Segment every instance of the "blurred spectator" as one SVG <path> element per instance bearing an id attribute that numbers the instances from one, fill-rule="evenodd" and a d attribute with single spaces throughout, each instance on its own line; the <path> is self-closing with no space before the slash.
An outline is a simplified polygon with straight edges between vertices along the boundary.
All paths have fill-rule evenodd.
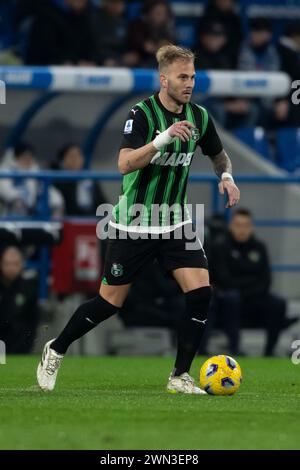
<path id="1" fill-rule="evenodd" d="M 127 65 L 128 59 L 129 59 L 128 65 L 130 65 L 130 57 L 125 50 L 126 24 L 124 20 L 123 15 L 125 8 L 125 0 L 103 0 L 101 7 L 92 11 L 90 16 L 91 26 L 91 30 L 93 35 L 95 47 L 95 59 L 98 64 L 106 66 L 116 66 Z"/>
<path id="2" fill-rule="evenodd" d="M 210 98 L 205 101 L 203 105 L 207 106 L 213 116 L 218 122 L 219 124 L 228 129 L 233 129 L 239 127 L 256 127 L 258 120 L 260 109 L 255 100 L 250 100 L 243 97 L 236 98 L 234 97 L 229 97 L 222 100 L 214 98 Z"/>
<path id="3" fill-rule="evenodd" d="M 33 65 L 93 65 L 95 60 L 94 55 L 94 47 L 92 35 L 90 30 L 89 15 L 89 0 L 63 0 L 62 3 L 49 0 L 43 0 L 40 4 L 38 11 L 33 24 L 29 40 L 26 63 Z"/>
<path id="4" fill-rule="evenodd" d="M 22 61 L 20 59 L 17 55 L 15 48 L 16 38 L 16 34 L 14 20 L 14 10 L 15 6 L 13 1 L 9 0 L 1 0 L 0 3 L 0 65 L 20 65 Z"/>
<path id="5" fill-rule="evenodd" d="M 45 7 L 45 2 L 38 2 L 35 0 L 15 0 L 15 25 L 17 32 L 17 44 L 16 46 L 18 54 L 25 62 L 27 58 L 28 46 L 29 39 L 34 22 L 41 12 L 42 13 Z"/>
<path id="6" fill-rule="evenodd" d="M 18 179 L 8 178 L 0 180 L 0 198 L 4 204 L 4 211 L 6 215 L 32 215 L 36 213 L 39 193 L 39 182 L 34 179 L 26 179 L 22 180 Z M 11 158 L 6 158 L 0 169 L 0 171 L 8 174 L 12 171 L 18 172 L 19 171 L 37 172 L 39 168 L 36 160 L 34 147 L 29 143 L 21 142 L 14 147 L 14 152 Z M 61 215 L 63 210 L 63 200 L 61 195 L 52 185 L 49 189 L 49 204 L 54 215 Z"/>
<path id="7" fill-rule="evenodd" d="M 280 61 L 278 53 L 276 49 L 272 44 L 272 23 L 268 20 L 264 18 L 251 18 L 249 26 L 250 30 L 248 38 L 242 47 L 238 61 L 238 68 L 241 70 L 256 72 L 254 71 L 278 71 L 280 68 Z"/>
<path id="8" fill-rule="evenodd" d="M 226 29 L 222 24 L 215 21 L 207 21 L 207 23 L 203 23 L 202 28 L 199 32 L 199 42 L 195 45 L 196 59 L 195 64 L 197 68 L 208 70 L 221 70 L 232 69 L 234 65 L 232 60 L 232 56 L 226 47 L 228 43 L 228 37 Z M 218 122 L 222 126 L 230 129 L 239 126 L 254 126 L 258 115 L 258 111 L 254 103 L 246 99 L 240 98 L 229 98 L 223 99 L 210 97 L 203 100 L 203 105 L 207 107 L 213 116 Z"/>
<path id="9" fill-rule="evenodd" d="M 7 354 L 25 354 L 31 351 L 38 322 L 38 299 L 36 283 L 32 280 L 27 280 L 22 277 L 23 271 L 23 256 L 19 249 L 15 247 L 7 247 L 2 253 L 0 261 L 0 339 L 5 342 Z"/>
<path id="10" fill-rule="evenodd" d="M 284 35 L 279 39 L 278 50 L 281 62 L 281 70 L 287 73 L 291 78 L 293 80 L 299 79 L 300 63 L 300 20 L 294 21 L 288 24 Z"/>
<path id="11" fill-rule="evenodd" d="M 284 35 L 280 38 L 277 50 L 279 54 L 281 63 L 281 70 L 289 75 L 292 81 L 300 79 L 300 20 L 294 21 L 288 24 Z M 295 127 L 299 126 L 300 120 L 300 107 L 292 103 L 291 96 L 292 91 L 286 98 L 277 100 L 274 110 L 274 126 L 286 126 Z"/>
<path id="12" fill-rule="evenodd" d="M 199 31 L 199 36 L 198 41 L 194 48 L 195 49 L 196 57 L 195 64 L 196 68 L 207 70 L 213 69 L 214 70 L 224 70 L 233 68 L 232 56 L 226 52 L 226 47 L 228 43 L 228 37 L 226 29 L 221 23 L 214 21 L 208 21 L 204 23 Z"/>
<path id="13" fill-rule="evenodd" d="M 279 71 L 280 69 L 280 60 L 279 55 L 275 47 L 272 43 L 272 24 L 268 19 L 256 17 L 250 20 L 249 29 L 250 27 L 249 37 L 242 47 L 238 61 L 238 67 L 240 70 L 256 72 L 264 71 L 266 72 Z M 269 127 L 271 118 L 276 101 L 270 98 L 251 100 L 253 108 L 255 106 L 259 117 L 256 122 L 251 125 Z"/>
<path id="14" fill-rule="evenodd" d="M 209 0 L 206 7 L 203 15 L 200 20 L 198 28 L 199 36 L 208 23 L 215 22 L 222 25 L 225 31 L 226 37 L 226 44 L 224 44 L 224 53 L 232 68 L 236 68 L 239 46 L 243 37 L 243 31 L 240 17 L 237 11 L 235 0 Z"/>
<path id="15" fill-rule="evenodd" d="M 0 51 L 4 50 L 10 47 L 13 43 L 13 5 L 11 1 L 7 0 L 1 0 L 0 3 Z"/>
<path id="16" fill-rule="evenodd" d="M 286 300 L 280 297 L 270 293 L 271 279 L 271 272 L 267 250 L 263 242 L 255 238 L 254 227 L 251 213 L 245 209 L 237 209 L 234 214 L 230 223 L 228 232 L 217 240 L 211 249 L 210 263 L 212 283 L 214 287 L 214 298 L 210 315 L 207 336 L 215 321 L 221 319 L 230 344 L 230 353 L 235 354 L 240 354 L 240 338 L 239 333 L 241 327 L 262 327 L 266 329 L 267 337 L 264 351 L 265 355 L 270 356 L 274 354 L 274 350 L 281 330 L 292 324 L 296 319 L 286 319 Z"/>
<path id="17" fill-rule="evenodd" d="M 66 215 L 75 216 L 79 216 L 86 215 L 95 216 L 97 208 L 99 205 L 106 202 L 105 197 L 97 181 L 86 179 L 85 180 L 75 181 L 57 181 L 56 186 L 63 196 L 65 204 L 65 211 Z M 71 171 L 81 171 L 84 167 L 84 156 L 80 147 L 75 144 L 68 144 L 61 149 L 58 153 L 56 166 L 62 170 Z"/>
<path id="18" fill-rule="evenodd" d="M 142 7 L 141 17 L 133 21 L 128 27 L 128 34 L 127 45 L 128 49 L 132 54 L 132 66 L 136 65 L 144 67 L 156 67 L 157 65 L 155 54 L 160 47 L 168 43 L 175 43 L 174 22 L 172 10 L 168 2 L 161 0 L 154 0 L 152 1 L 147 1 Z"/>

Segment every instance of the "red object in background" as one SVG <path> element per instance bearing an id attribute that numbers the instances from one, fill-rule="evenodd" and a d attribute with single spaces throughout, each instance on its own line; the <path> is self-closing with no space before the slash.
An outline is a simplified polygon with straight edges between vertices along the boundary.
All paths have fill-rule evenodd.
<path id="1" fill-rule="evenodd" d="M 53 248 L 52 257 L 52 290 L 58 294 L 67 294 L 77 292 L 97 292 L 99 288 L 100 284 L 101 265 L 100 258 L 100 243 L 96 235 L 96 224 L 95 220 L 89 221 L 81 221 L 74 219 L 75 220 L 65 222 L 63 230 L 63 240 L 61 244 Z"/>

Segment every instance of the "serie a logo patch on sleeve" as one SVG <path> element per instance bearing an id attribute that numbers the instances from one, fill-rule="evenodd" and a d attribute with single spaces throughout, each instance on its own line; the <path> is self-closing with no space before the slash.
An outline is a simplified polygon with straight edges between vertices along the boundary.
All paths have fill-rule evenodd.
<path id="1" fill-rule="evenodd" d="M 131 120 L 127 120 L 125 124 L 124 130 L 124 134 L 130 134 L 132 132 L 133 126 L 133 119 L 129 119 Z"/>

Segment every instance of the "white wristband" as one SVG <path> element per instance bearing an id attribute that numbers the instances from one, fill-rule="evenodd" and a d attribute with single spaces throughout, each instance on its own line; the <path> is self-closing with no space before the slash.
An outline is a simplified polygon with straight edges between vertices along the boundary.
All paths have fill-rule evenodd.
<path id="1" fill-rule="evenodd" d="M 223 172 L 221 176 L 221 180 L 230 179 L 233 183 L 234 181 L 233 176 L 229 173 L 227 172 Z"/>
<path id="2" fill-rule="evenodd" d="M 166 145 L 170 144 L 175 138 L 170 136 L 168 130 L 168 129 L 163 132 L 157 135 L 153 141 L 152 142 L 154 146 L 157 150 L 159 150 Z"/>

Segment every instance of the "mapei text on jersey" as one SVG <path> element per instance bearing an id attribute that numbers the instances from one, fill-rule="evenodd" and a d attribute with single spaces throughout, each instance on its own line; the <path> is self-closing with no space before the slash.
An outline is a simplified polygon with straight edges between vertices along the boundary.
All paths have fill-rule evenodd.
<path id="1" fill-rule="evenodd" d="M 180 165 L 185 166 L 189 166 L 191 162 L 194 152 L 184 153 L 183 152 L 178 154 L 177 152 L 166 152 L 161 155 L 161 151 L 158 151 L 153 157 L 149 163 L 164 166 L 178 166 Z"/>

